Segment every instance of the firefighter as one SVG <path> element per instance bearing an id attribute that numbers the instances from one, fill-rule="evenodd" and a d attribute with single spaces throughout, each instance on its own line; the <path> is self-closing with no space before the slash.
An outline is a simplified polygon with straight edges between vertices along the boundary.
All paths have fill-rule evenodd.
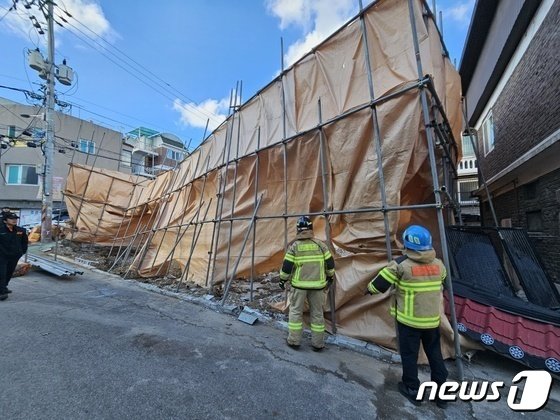
<path id="1" fill-rule="evenodd" d="M 446 268 L 442 261 L 436 257 L 430 232 L 424 227 L 417 225 L 411 225 L 403 232 L 404 255 L 393 261 L 379 272 L 377 276 L 368 284 L 367 293 L 372 294 L 384 293 L 393 285 L 396 290 L 396 301 L 390 312 L 396 319 L 399 350 L 401 356 L 403 373 L 402 380 L 398 385 L 399 392 L 415 405 L 420 405 L 421 401 L 416 399 L 419 386 L 417 359 L 421 341 L 429 362 L 431 373 L 431 380 L 440 385 L 446 381 L 448 373 L 441 354 L 439 325 L 442 300 L 442 284 L 446 277 Z M 446 408 L 447 402 L 437 399 L 436 404 L 441 408 Z"/>
<path id="2" fill-rule="evenodd" d="M 7 287 L 21 256 L 27 252 L 28 244 L 27 232 L 24 228 L 17 226 L 17 220 L 19 217 L 14 213 L 7 211 L 2 211 L 2 220 L 0 223 L 0 300 L 5 300 L 11 292 Z"/>
<path id="3" fill-rule="evenodd" d="M 310 309 L 312 345 L 314 351 L 321 351 L 324 347 L 324 329 L 323 305 L 325 298 L 325 290 L 332 286 L 335 269 L 334 260 L 326 244 L 313 237 L 313 225 L 309 217 L 301 216 L 296 223 L 297 233 L 295 240 L 290 244 L 286 253 L 280 273 L 280 287 L 284 291 L 286 281 L 290 281 L 291 287 L 289 293 L 290 303 L 287 344 L 291 347 L 296 348 L 300 346 L 303 329 L 302 318 L 304 305 L 306 298 Z"/>

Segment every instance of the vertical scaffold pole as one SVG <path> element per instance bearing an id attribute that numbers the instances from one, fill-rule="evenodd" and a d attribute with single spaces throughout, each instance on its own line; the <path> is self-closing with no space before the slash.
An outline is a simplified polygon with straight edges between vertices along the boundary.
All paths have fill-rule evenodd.
<path id="1" fill-rule="evenodd" d="M 231 146 L 233 130 L 235 119 L 235 111 L 231 116 L 231 120 L 228 125 L 224 142 L 224 152 L 223 150 L 224 162 L 223 175 L 220 179 L 215 219 L 214 220 L 214 228 L 212 238 L 213 253 L 209 259 L 207 272 L 206 285 L 208 285 L 208 279 L 210 282 L 211 286 L 214 286 L 214 280 L 218 249 L 222 217 L 223 213 L 223 208 L 225 197 L 225 192 L 227 185 L 227 178 L 230 160 Z M 234 99 L 232 90 L 230 97 L 229 109 L 231 110 Z M 210 277 L 210 265 L 212 262 L 212 273 Z"/>
<path id="2" fill-rule="evenodd" d="M 383 156 L 381 142 L 381 135 L 378 118 L 377 108 L 374 104 L 371 108 L 371 114 L 374 133 L 373 141 L 377 160 L 377 169 L 382 203 L 385 234 L 385 242 L 387 254 L 387 260 L 390 261 L 394 258 L 392 256 L 391 237 L 391 229 L 388 218 L 387 207 L 387 200 L 386 187 L 383 169 Z M 369 91 L 370 101 L 375 101 L 375 94 L 373 78 L 366 27 L 363 13 L 360 13 L 360 22 L 362 33 L 362 40 L 363 40 Z M 360 12 L 363 12 L 362 0 L 359 1 Z"/>
<path id="3" fill-rule="evenodd" d="M 282 125 L 283 133 L 282 137 L 283 151 L 283 157 L 284 199 L 284 250 L 286 250 L 288 245 L 288 222 L 287 218 L 288 210 L 288 198 L 287 175 L 287 149 L 286 138 L 287 134 L 286 121 L 286 104 L 284 80 L 285 75 L 284 72 L 284 53 L 283 38 L 281 38 L 281 73 L 280 77 L 281 85 L 282 117 Z"/>
<path id="4" fill-rule="evenodd" d="M 320 154 L 321 174 L 323 198 L 323 216 L 325 220 L 325 233 L 328 246 L 333 257 L 336 255 L 332 241 L 330 224 L 327 212 L 329 204 L 328 185 L 327 177 L 328 173 L 327 166 L 327 154 L 328 148 L 324 137 L 324 133 L 322 127 L 322 117 L 321 100 L 319 97 L 318 104 L 318 126 L 320 146 Z M 336 281 L 328 290 L 331 318 L 332 331 L 335 335 L 337 331 L 336 318 L 336 306 L 335 295 Z"/>
<path id="5" fill-rule="evenodd" d="M 223 297 L 221 302 L 222 306 L 224 305 L 228 295 L 230 286 L 237 272 L 238 267 L 241 259 L 250 233 L 254 225 L 257 215 L 258 209 L 260 205 L 262 198 L 263 194 L 261 193 L 251 219 L 249 227 L 247 229 L 241 248 L 240 252 L 231 275 L 224 289 Z"/>
<path id="6" fill-rule="evenodd" d="M 254 296 L 254 280 L 256 275 L 255 270 L 255 260 L 257 223 L 257 219 L 255 219 L 253 230 L 252 246 L 251 263 L 250 295 L 250 300 L 252 303 Z M 254 208 L 256 208 L 258 202 L 259 180 L 259 166 L 260 160 L 259 153 L 260 147 L 261 127 L 259 126 L 257 130 L 257 145 L 255 153 L 256 157 L 256 167 L 255 180 L 254 203 Z"/>
<path id="7" fill-rule="evenodd" d="M 227 255 L 226 259 L 225 278 L 228 279 L 229 263 L 231 252 L 231 244 L 233 229 L 233 221 L 235 209 L 236 200 L 237 184 L 237 179 L 239 160 L 240 128 L 241 130 L 241 113 L 238 113 L 237 145 L 236 148 L 235 162 L 233 180 L 233 194 L 231 202 L 231 206 L 229 226 L 228 247 Z M 236 90 L 236 95 L 234 105 L 234 109 L 238 110 L 237 109 L 241 104 L 242 83 L 240 80 L 239 85 L 239 96 Z M 236 103 L 239 97 L 239 104 Z M 233 133 L 232 136 L 233 139 Z"/>
<path id="8" fill-rule="evenodd" d="M 436 209 L 441 243 L 444 262 L 447 270 L 446 285 L 449 296 L 449 301 L 451 320 L 454 335 L 455 355 L 458 372 L 459 380 L 463 380 L 464 375 L 455 308 L 453 288 L 445 227 L 442 209 L 435 151 L 435 144 L 431 128 L 427 94 L 425 87 L 420 87 L 420 96 L 424 123 L 429 152 L 430 165 L 436 204 Z M 418 75 L 419 80 L 423 78 L 423 71 L 416 25 L 414 9 L 414 0 L 408 0 L 410 21 L 412 32 Z"/>

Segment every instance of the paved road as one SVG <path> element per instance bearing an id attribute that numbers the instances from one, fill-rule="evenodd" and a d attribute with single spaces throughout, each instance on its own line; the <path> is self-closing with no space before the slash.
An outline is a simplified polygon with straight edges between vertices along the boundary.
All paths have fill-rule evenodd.
<path id="1" fill-rule="evenodd" d="M 352 351 L 332 346 L 322 353 L 312 352 L 308 344 L 296 352 L 285 345 L 283 331 L 259 322 L 252 326 L 240 322 L 232 316 L 172 297 L 151 292 L 134 282 L 86 271 L 85 275 L 66 280 L 38 272 L 14 279 L 10 286 L 14 291 L 8 300 L 0 303 L 0 418 L 5 419 L 291 419 L 453 418 L 516 417 L 503 400 L 498 403 L 456 403 L 444 412 L 429 402 L 418 408 L 405 401 L 395 390 L 400 374 L 400 365 L 392 365 Z M 553 418 L 557 413 L 547 410 L 531 414 L 537 418 Z"/>

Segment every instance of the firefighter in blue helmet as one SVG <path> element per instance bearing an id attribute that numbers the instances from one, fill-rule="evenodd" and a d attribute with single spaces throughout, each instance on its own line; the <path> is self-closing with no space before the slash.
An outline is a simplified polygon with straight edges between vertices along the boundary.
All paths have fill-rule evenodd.
<path id="1" fill-rule="evenodd" d="M 310 309 L 312 341 L 312 346 L 315 351 L 321 351 L 324 347 L 324 327 L 323 306 L 325 296 L 324 289 L 329 287 L 332 283 L 335 270 L 334 260 L 326 244 L 319 240 L 314 238 L 312 221 L 306 216 L 301 216 L 296 223 L 297 233 L 295 240 L 288 247 L 280 273 L 280 286 L 283 290 L 286 281 L 290 281 L 291 287 L 289 292 L 290 304 L 287 342 L 289 346 L 296 348 L 300 346 L 303 329 L 302 316 L 306 298 Z"/>
<path id="2" fill-rule="evenodd" d="M 441 354 L 439 326 L 440 322 L 440 310 L 442 302 L 442 285 L 447 275 L 445 266 L 441 260 L 436 257 L 430 232 L 424 227 L 417 225 L 411 225 L 403 232 L 404 255 L 390 263 L 368 284 L 367 292 L 371 294 L 383 293 L 393 286 L 396 290 L 396 303 L 391 309 L 391 314 L 396 317 L 399 349 L 402 361 L 402 381 L 398 385 L 399 391 L 416 406 L 422 403 L 416 398 L 419 385 L 417 360 L 421 341 L 429 362 L 431 371 L 431 380 L 440 385 L 446 381 L 448 373 Z M 439 408 L 446 408 L 446 402 L 438 399 L 436 402 Z"/>

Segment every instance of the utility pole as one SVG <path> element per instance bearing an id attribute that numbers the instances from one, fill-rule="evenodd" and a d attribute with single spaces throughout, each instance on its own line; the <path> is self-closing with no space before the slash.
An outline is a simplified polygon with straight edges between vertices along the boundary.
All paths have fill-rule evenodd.
<path id="1" fill-rule="evenodd" d="M 42 202 L 41 225 L 41 243 L 48 243 L 52 241 L 52 222 L 53 200 L 53 182 L 54 148 L 54 118 L 53 118 L 55 99 L 55 93 L 54 34 L 54 19 L 53 15 L 54 9 L 53 0 L 46 0 L 47 6 L 48 49 L 47 74 L 46 111 L 45 117 L 46 125 L 46 139 L 44 147 L 44 155 L 45 161 L 43 175 L 43 189 Z"/>
<path id="2" fill-rule="evenodd" d="M 66 65 L 66 60 L 60 65 L 55 65 L 54 10 L 55 4 L 53 0 L 39 0 L 37 6 L 42 13 L 47 22 L 47 39 L 48 55 L 46 61 L 38 48 L 28 51 L 28 58 L 29 66 L 39 72 L 39 77 L 46 79 L 46 93 L 44 119 L 46 126 L 46 136 L 42 148 L 44 156 L 42 205 L 41 216 L 41 242 L 48 243 L 52 241 L 53 186 L 54 156 L 54 131 L 55 79 L 64 85 L 71 86 L 73 77 L 73 69 Z M 31 20 L 40 35 L 45 34 L 38 20 L 32 15 Z M 70 13 L 64 12 L 70 17 Z"/>

